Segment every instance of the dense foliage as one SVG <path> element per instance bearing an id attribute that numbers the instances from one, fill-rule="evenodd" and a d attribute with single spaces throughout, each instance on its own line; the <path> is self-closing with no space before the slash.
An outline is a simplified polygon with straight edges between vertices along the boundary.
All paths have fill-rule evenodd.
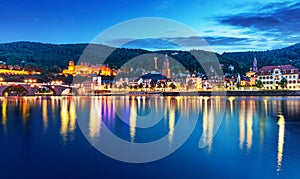
<path id="1" fill-rule="evenodd" d="M 48 44 L 32 42 L 16 42 L 10 43 L 0 44 L 0 60 L 6 62 L 7 65 L 18 65 L 23 63 L 27 69 L 35 69 L 45 73 L 60 72 L 67 67 L 68 61 L 72 59 L 77 63 L 82 53 L 87 46 L 87 44 Z M 291 64 L 300 69 L 300 44 L 296 44 L 282 49 L 257 52 L 241 52 L 218 54 L 196 50 L 190 52 L 182 51 L 157 51 L 156 53 L 164 54 L 168 53 L 170 57 L 175 59 L 184 66 L 191 71 L 197 70 L 203 72 L 201 65 L 197 62 L 192 54 L 199 54 L 202 59 L 217 57 L 223 66 L 224 72 L 230 72 L 228 67 L 234 64 L 234 72 L 244 73 L 247 72 L 252 65 L 253 58 L 256 56 L 259 68 L 266 65 Z M 117 69 L 129 60 L 135 57 L 154 52 L 138 49 L 128 49 L 124 48 L 116 49 L 102 45 L 94 45 L 98 48 L 104 49 L 112 52 L 105 62 L 106 63 L 113 68 Z M 153 64 L 153 60 L 149 59 L 148 61 L 141 61 L 141 63 L 135 65 L 146 68 Z M 161 60 L 158 61 L 159 66 L 163 65 Z M 175 67 L 171 65 L 171 68 L 177 68 Z"/>

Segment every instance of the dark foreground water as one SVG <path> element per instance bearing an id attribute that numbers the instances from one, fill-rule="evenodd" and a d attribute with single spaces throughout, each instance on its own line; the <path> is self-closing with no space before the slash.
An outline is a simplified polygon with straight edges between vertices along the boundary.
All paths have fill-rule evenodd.
<path id="1" fill-rule="evenodd" d="M 31 97 L 15 98 L 0 98 L 1 107 L 0 142 L 0 178 L 16 177 L 31 178 L 35 177 L 44 178 L 82 178 L 86 177 L 95 178 L 181 178 L 185 177 L 210 178 L 300 178 L 300 97 L 238 97 L 215 98 L 203 97 L 154 97 L 150 99 L 145 97 Z M 119 138 L 123 141 L 133 144 L 140 143 L 148 143 L 165 137 L 168 148 L 172 148 L 181 137 L 182 133 L 176 128 L 181 119 L 189 122 L 190 127 L 195 122 L 196 126 L 192 129 L 192 133 L 182 146 L 177 150 L 164 158 L 156 161 L 145 163 L 126 163 L 108 157 L 93 147 L 102 140 L 103 133 L 105 126 Z M 141 128 L 137 126 L 141 119 L 135 116 L 148 116 L 148 120 L 162 119 L 148 128 Z M 153 150 L 153 155 L 160 152 L 157 145 Z M 111 148 L 112 153 L 121 150 Z M 149 113 L 155 115 L 149 117 Z M 145 151 L 145 155 L 150 154 Z"/>

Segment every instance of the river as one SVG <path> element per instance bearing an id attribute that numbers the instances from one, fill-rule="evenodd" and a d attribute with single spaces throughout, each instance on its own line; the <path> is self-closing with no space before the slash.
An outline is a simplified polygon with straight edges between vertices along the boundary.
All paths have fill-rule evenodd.
<path id="1" fill-rule="evenodd" d="M 0 98 L 1 107 L 0 142 L 0 178 L 15 177 L 72 178 L 76 177 L 109 178 L 121 177 L 142 178 L 175 178 L 179 177 L 220 178 L 300 178 L 300 97 L 188 97 L 161 97 L 157 96 L 149 97 L 110 96 L 94 97 L 4 97 Z M 139 152 L 139 147 L 144 150 Z"/>

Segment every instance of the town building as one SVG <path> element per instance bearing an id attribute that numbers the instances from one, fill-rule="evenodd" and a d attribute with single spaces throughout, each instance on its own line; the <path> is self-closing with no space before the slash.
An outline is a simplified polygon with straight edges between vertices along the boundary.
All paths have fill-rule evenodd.
<path id="1" fill-rule="evenodd" d="M 250 71 L 246 73 L 246 77 L 250 78 L 249 79 L 249 85 L 251 86 L 255 86 L 257 81 L 257 73 L 251 70 Z"/>
<path id="2" fill-rule="evenodd" d="M 276 66 L 265 66 L 258 70 L 257 76 L 258 80 L 262 82 L 263 88 L 264 89 L 270 90 L 275 89 L 281 89 L 280 83 L 283 78 L 287 79 L 286 88 L 289 89 L 296 89 L 298 86 L 299 72 L 298 68 L 295 67 L 291 65 L 280 65 Z"/>
<path id="3" fill-rule="evenodd" d="M 246 73 L 246 77 L 250 78 L 249 79 L 249 81 L 248 85 L 253 87 L 254 86 L 256 85 L 257 81 L 257 79 L 258 65 L 256 57 L 254 57 L 253 64 L 253 66 L 249 69 L 251 70 Z"/>
<path id="4" fill-rule="evenodd" d="M 202 88 L 202 77 L 193 75 L 191 77 L 190 75 L 186 77 L 186 86 L 189 88 L 198 89 L 196 90 L 201 90 Z"/>
<path id="5" fill-rule="evenodd" d="M 220 71 L 218 73 L 213 66 L 210 66 L 210 68 L 208 72 L 205 76 L 202 77 L 202 88 L 203 90 L 207 90 L 215 88 L 220 88 L 224 87 L 224 83 L 225 79 L 223 75 L 224 74 L 220 74 L 219 75 Z"/>

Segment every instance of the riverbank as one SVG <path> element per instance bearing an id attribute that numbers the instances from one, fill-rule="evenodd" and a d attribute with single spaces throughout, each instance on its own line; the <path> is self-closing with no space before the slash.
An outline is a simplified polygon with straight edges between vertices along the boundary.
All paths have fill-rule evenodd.
<path id="1" fill-rule="evenodd" d="M 100 93 L 93 95 L 64 95 L 62 95 L 66 97 L 79 96 L 155 96 L 206 96 L 300 96 L 300 90 L 272 90 L 274 91 L 268 90 L 270 91 L 264 90 L 260 90 L 262 91 L 203 91 L 173 92 L 135 92 L 137 93 L 132 92 L 128 92 L 112 93 L 113 92 L 107 93 Z M 45 96 L 40 96 L 43 97 L 49 97 L 52 95 L 47 95 Z M 56 96 L 58 95 L 53 95 Z"/>
<path id="2" fill-rule="evenodd" d="M 149 96 L 153 95 L 168 96 L 300 96 L 300 90 L 274 90 L 272 91 L 263 90 L 259 91 L 199 91 L 179 92 L 168 92 L 156 93 L 158 92 L 152 93 L 150 92 L 141 94 L 139 93 L 135 94 L 131 93 L 130 94 L 126 93 L 112 93 L 100 94 L 100 96 Z"/>
<path id="3" fill-rule="evenodd" d="M 280 91 L 276 90 L 278 91 L 207 91 L 189 92 L 166 92 L 161 94 L 164 96 L 188 96 L 192 95 L 205 96 L 300 96 L 300 91 L 296 90 L 290 91 L 292 90 L 284 90 Z"/>

